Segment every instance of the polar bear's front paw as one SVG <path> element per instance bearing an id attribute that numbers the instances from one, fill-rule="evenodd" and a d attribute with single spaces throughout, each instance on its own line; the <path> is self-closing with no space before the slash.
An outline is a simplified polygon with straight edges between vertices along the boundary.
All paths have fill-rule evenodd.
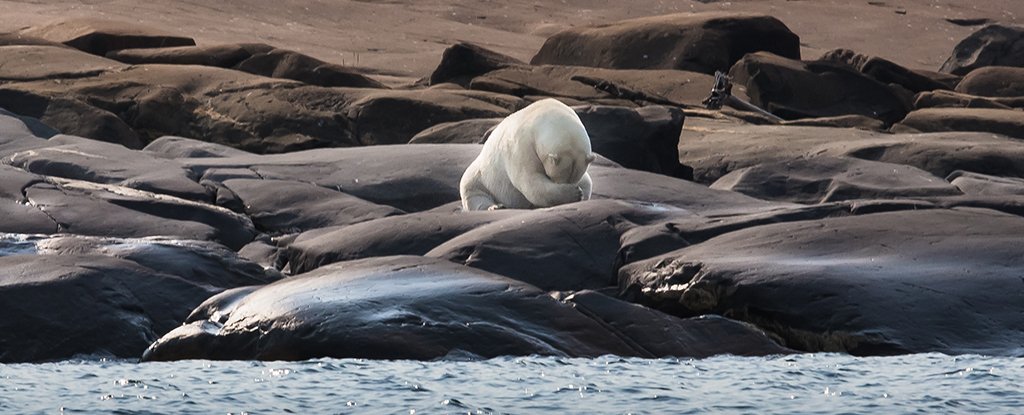
<path id="1" fill-rule="evenodd" d="M 505 207 L 505 206 L 501 204 L 494 204 L 487 208 L 488 211 L 492 211 L 502 209 L 506 208 Z"/>

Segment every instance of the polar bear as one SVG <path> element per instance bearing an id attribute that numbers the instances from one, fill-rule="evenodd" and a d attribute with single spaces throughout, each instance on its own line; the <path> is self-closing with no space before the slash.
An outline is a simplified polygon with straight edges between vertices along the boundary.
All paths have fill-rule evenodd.
<path id="1" fill-rule="evenodd" d="M 559 101 L 550 98 L 538 101 L 506 117 L 490 133 L 479 155 L 466 170 L 460 181 L 460 192 L 464 210 L 490 210 L 502 208 L 525 209 L 547 207 L 589 199 L 592 191 L 592 182 L 587 170 L 595 158 L 587 132 L 574 110 Z"/>

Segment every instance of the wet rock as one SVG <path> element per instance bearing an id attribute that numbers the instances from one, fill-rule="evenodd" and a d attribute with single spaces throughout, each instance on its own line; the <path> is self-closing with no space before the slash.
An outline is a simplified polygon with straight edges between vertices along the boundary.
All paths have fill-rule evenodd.
<path id="1" fill-rule="evenodd" d="M 685 179 L 692 179 L 692 171 L 679 164 L 678 149 L 680 133 L 685 119 L 683 112 L 677 108 L 661 106 L 651 106 L 635 109 L 605 106 L 574 107 L 590 137 L 593 151 L 627 168 L 652 172 Z"/>
<path id="2" fill-rule="evenodd" d="M 498 53 L 469 42 L 459 42 L 447 48 L 442 54 L 441 61 L 429 77 L 429 85 L 435 85 L 445 83 L 455 83 L 466 87 L 470 80 L 476 77 L 492 71 L 512 66 L 525 66 L 525 63 L 509 56 Z"/>
<path id="3" fill-rule="evenodd" d="M 326 227 L 301 233 L 287 246 L 286 253 L 288 268 L 292 274 L 304 273 L 330 263 L 380 256 L 403 255 L 424 255 L 439 245 L 459 235 L 486 224 L 521 214 L 524 211 L 500 210 L 492 212 L 446 212 L 428 211 L 377 219 L 348 226 Z"/>
<path id="4" fill-rule="evenodd" d="M 37 120 L 34 121 L 39 124 L 32 128 L 34 118 L 15 115 L 0 108 L 0 158 L 5 157 L 9 154 L 28 149 L 44 147 L 49 143 L 45 138 L 48 133 L 54 131 Z"/>
<path id="5" fill-rule="evenodd" d="M 833 351 L 864 355 L 924 352 L 1006 354 L 1018 349 L 1024 335 L 1019 324 L 1020 297 L 1024 292 L 1015 258 L 1024 254 L 1018 240 L 1024 226 L 1022 217 L 982 209 L 914 210 L 760 226 L 733 232 L 668 254 L 625 266 L 620 272 L 620 285 L 640 302 L 684 316 L 712 313 L 751 323 L 780 336 L 788 347 L 806 351 Z"/>
<path id="6" fill-rule="evenodd" d="M 1024 67 L 989 66 L 975 70 L 966 75 L 962 81 L 956 86 L 956 91 L 961 93 L 989 97 L 1007 97 L 1024 98 Z M 1024 45 L 1021 52 L 1024 53 Z"/>
<path id="7" fill-rule="evenodd" d="M 151 239 L 125 240 L 64 236 L 48 239 L 6 234 L 0 237 L 0 244 L 17 241 L 29 248 L 14 255 L 0 256 L 0 309 L 7 318 L 0 321 L 0 362 L 34 362 L 70 358 L 83 355 L 135 358 L 156 338 L 178 326 L 193 308 L 211 295 L 229 287 L 266 283 L 278 278 L 264 272 L 262 268 L 238 259 L 233 253 L 218 245 L 200 242 Z"/>
<path id="8" fill-rule="evenodd" d="M 729 73 L 736 85 L 744 87 L 752 103 L 778 116 L 787 119 L 826 117 L 849 115 L 861 115 L 881 120 L 889 124 L 899 121 L 907 114 L 912 96 L 908 93 L 899 94 L 889 87 L 853 69 L 847 65 L 820 61 L 806 62 L 789 59 L 763 52 L 748 54 L 733 66 Z"/>
<path id="9" fill-rule="evenodd" d="M 594 27 L 571 28 L 551 36 L 532 59 L 531 64 L 546 64 L 587 66 L 622 69 L 678 69 L 713 74 L 716 70 L 725 71 L 746 54 L 758 51 L 767 51 L 794 59 L 800 59 L 799 37 L 777 19 L 771 16 L 724 13 L 709 13 L 699 14 L 682 13 L 627 20 Z"/>
<path id="10" fill-rule="evenodd" d="M 224 181 L 223 185 L 235 195 L 244 207 L 244 213 L 253 220 L 254 225 L 263 232 L 274 234 L 292 233 L 332 226 L 347 225 L 404 213 L 397 209 L 387 206 L 377 205 L 339 191 L 303 182 L 275 180 L 232 179 Z"/>
<path id="11" fill-rule="evenodd" d="M 145 153 L 131 150 L 118 145 L 73 136 L 59 135 L 48 140 L 49 146 L 11 154 L 3 159 L 3 163 L 17 167 L 26 171 L 42 175 L 116 185 L 198 201 L 210 201 L 210 196 L 207 190 L 196 181 L 194 176 L 178 162 L 152 156 Z"/>
<path id="12" fill-rule="evenodd" d="M 701 212 L 718 212 L 751 207 L 767 206 L 774 204 L 734 192 L 709 189 L 703 185 L 684 180 L 657 174 L 629 169 L 592 166 L 589 171 L 594 182 L 593 199 L 614 199 L 652 204 L 663 208 L 672 207 Z"/>
<path id="13" fill-rule="evenodd" d="M 1008 137 L 984 133 L 971 133 L 885 134 L 854 129 L 786 126 L 729 126 L 728 128 L 684 129 L 679 150 L 681 162 L 693 167 L 696 181 L 709 184 L 731 171 L 764 163 L 778 163 L 814 156 L 852 157 L 861 159 L 913 166 L 939 177 L 945 177 L 957 169 L 1001 176 L 1024 177 L 1024 168 L 1017 160 L 1024 156 L 1024 143 Z"/>
<path id="14" fill-rule="evenodd" d="M 886 127 L 883 121 L 863 115 L 844 115 L 840 116 L 812 118 L 804 118 L 792 120 L 787 120 L 780 123 L 780 125 L 805 126 L 830 127 L 839 128 L 856 128 L 871 131 L 885 131 Z"/>
<path id="15" fill-rule="evenodd" d="M 429 251 L 425 256 L 441 258 L 491 272 L 533 285 L 545 290 L 567 291 L 604 288 L 614 285 L 616 261 L 620 235 L 634 223 L 647 221 L 673 214 L 678 211 L 608 200 L 593 200 L 551 208 L 530 211 L 477 227 L 453 238 Z"/>
<path id="16" fill-rule="evenodd" d="M 811 204 L 852 199 L 886 199 L 909 198 L 920 196 L 954 196 L 962 193 L 943 179 L 911 166 L 843 157 L 811 157 L 782 162 L 761 164 L 732 171 L 711 185 L 712 189 L 731 190 L 762 199 Z"/>
<path id="17" fill-rule="evenodd" d="M 650 315 L 628 304 L 584 295 L 578 298 L 580 306 L 564 303 L 529 285 L 448 262 L 417 257 L 383 257 L 332 265 L 251 291 L 241 290 L 225 294 L 202 305 L 189 324 L 180 327 L 153 344 L 143 355 L 143 360 L 228 359 L 296 360 L 318 357 L 340 357 L 408 359 L 433 359 L 453 355 L 485 358 L 506 355 L 596 356 L 610 353 L 625 356 L 663 356 L 715 352 L 714 345 L 737 341 L 718 350 L 741 350 L 754 354 L 778 353 L 781 349 L 764 335 L 733 322 L 715 322 L 669 319 L 652 320 Z M 671 338 L 630 337 L 634 330 L 647 328 L 668 334 Z M 686 339 L 700 339 L 701 345 L 690 343 Z M 717 338 L 698 337 L 713 332 Z"/>
<path id="18" fill-rule="evenodd" d="M 0 82 L 9 81 L 26 81 L 48 79 L 77 78 L 97 75 L 112 70 L 121 69 L 126 66 L 115 61 L 92 55 L 74 49 L 52 46 L 24 45 L 13 45 L 11 46 L 0 46 L 0 61 L 5 62 L 0 68 Z"/>
<path id="19" fill-rule="evenodd" d="M 19 34 L 61 43 L 95 55 L 104 56 L 110 51 L 123 49 L 186 46 L 195 45 L 195 41 L 191 38 L 169 34 L 151 28 L 124 22 L 110 20 L 87 18 L 71 18 L 22 30 Z"/>
<path id="20" fill-rule="evenodd" d="M 1020 67 L 1024 66 L 1024 28 L 1018 26 L 998 24 L 991 24 L 980 29 L 961 41 L 954 49 L 951 55 L 941 67 L 940 72 L 944 72 L 959 75 L 965 75 L 978 68 L 988 66 L 1011 66 Z"/>
<path id="21" fill-rule="evenodd" d="M 926 108 L 913 111 L 907 117 L 894 127 L 894 131 L 927 132 L 962 131 L 989 132 L 1019 138 L 1024 138 L 1024 111 L 1011 109 L 965 108 Z"/>

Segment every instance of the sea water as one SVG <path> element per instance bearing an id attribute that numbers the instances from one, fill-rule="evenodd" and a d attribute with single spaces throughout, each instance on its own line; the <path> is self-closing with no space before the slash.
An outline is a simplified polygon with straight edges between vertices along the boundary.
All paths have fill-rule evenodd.
<path id="1" fill-rule="evenodd" d="M 771 413 L 780 414 L 817 413 L 1021 413 L 1024 409 L 1024 358 L 926 354 L 866 358 L 837 354 L 804 354 L 787 356 L 755 357 L 720 356 L 704 359 L 641 359 L 610 356 L 590 359 L 539 357 L 511 357 L 477 361 L 377 361 L 354 359 L 322 359 L 296 362 L 198 361 L 147 363 L 107 360 L 80 360 L 50 363 L 0 365 L 0 413 L 187 413 L 208 414 L 353 413 L 422 414 L 445 413 L 566 413 L 599 414 Z"/>

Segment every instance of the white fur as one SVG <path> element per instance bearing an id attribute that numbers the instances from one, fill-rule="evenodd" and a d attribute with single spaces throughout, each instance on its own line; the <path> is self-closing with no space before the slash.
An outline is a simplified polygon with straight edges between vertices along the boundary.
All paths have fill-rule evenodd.
<path id="1" fill-rule="evenodd" d="M 508 116 L 496 126 L 490 134 L 480 154 L 466 170 L 460 182 L 460 191 L 464 210 L 482 210 L 502 208 L 528 209 L 552 206 L 590 199 L 593 184 L 586 170 L 595 157 L 592 151 L 589 137 L 579 118 L 571 108 L 552 98 L 536 102 Z"/>

